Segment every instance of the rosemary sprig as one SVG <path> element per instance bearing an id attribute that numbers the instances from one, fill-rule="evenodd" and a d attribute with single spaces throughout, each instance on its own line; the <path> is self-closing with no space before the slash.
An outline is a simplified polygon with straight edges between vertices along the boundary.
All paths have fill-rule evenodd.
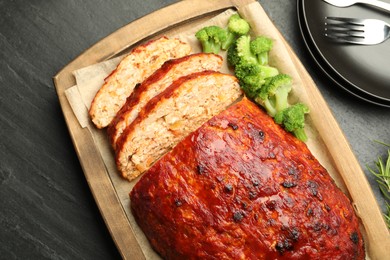
<path id="1" fill-rule="evenodd" d="M 390 204 L 386 202 L 386 206 L 387 210 L 385 215 L 384 213 L 385 221 L 386 223 L 388 228 L 390 229 Z"/>
<path id="2" fill-rule="evenodd" d="M 381 157 L 380 156 L 376 162 L 376 171 L 370 167 L 369 166 L 367 167 L 369 171 L 377 177 L 377 182 L 382 193 L 389 201 L 390 199 L 390 148 L 388 151 L 388 158 L 385 164 L 384 162 L 383 162 Z"/>
<path id="3" fill-rule="evenodd" d="M 381 192 L 384 196 L 387 201 L 386 200 L 386 205 L 387 211 L 384 215 L 387 226 L 390 230 L 390 203 L 389 205 L 390 197 L 390 144 L 388 144 L 378 141 L 376 141 L 376 142 L 386 146 L 389 147 L 388 151 L 388 156 L 386 162 L 383 162 L 381 157 L 380 156 L 376 162 L 375 161 L 376 169 L 370 168 L 372 167 L 367 166 L 367 168 L 371 173 L 377 177 L 377 182 L 379 186 Z"/>

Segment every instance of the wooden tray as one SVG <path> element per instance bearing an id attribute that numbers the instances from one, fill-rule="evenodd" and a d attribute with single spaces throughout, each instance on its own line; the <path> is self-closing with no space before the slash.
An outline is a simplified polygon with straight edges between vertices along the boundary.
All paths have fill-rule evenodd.
<path id="1" fill-rule="evenodd" d="M 72 71 L 107 60 L 124 52 L 136 44 L 151 37 L 165 33 L 170 30 L 179 30 L 200 22 L 229 8 L 238 9 L 242 6 L 255 2 L 254 0 L 186 0 L 168 6 L 129 24 L 116 31 L 90 48 L 61 70 L 53 79 L 68 128 L 86 178 L 96 202 L 107 226 L 121 254 L 124 259 L 146 259 L 134 235 L 129 221 L 120 202 L 115 188 L 89 130 L 81 127 L 65 95 L 65 91 L 76 84 Z M 375 259 L 388 259 L 390 250 L 390 236 L 375 198 L 362 170 L 347 141 L 326 103 L 307 72 L 288 44 L 278 32 L 279 36 L 303 82 L 306 93 L 312 101 L 311 106 L 311 122 L 314 126 L 323 143 L 323 148 L 331 157 L 331 162 L 340 175 L 349 195 L 362 222 L 368 258 Z"/>

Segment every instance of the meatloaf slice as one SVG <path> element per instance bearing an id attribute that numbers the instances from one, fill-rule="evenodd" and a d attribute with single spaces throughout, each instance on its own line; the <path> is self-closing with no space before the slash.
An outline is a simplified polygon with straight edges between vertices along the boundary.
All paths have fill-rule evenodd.
<path id="1" fill-rule="evenodd" d="M 133 93 L 128 97 L 126 103 L 117 114 L 113 121 L 110 124 L 107 130 L 111 143 L 114 149 L 116 144 L 117 139 L 122 133 L 124 129 L 134 121 L 140 111 L 148 101 L 171 85 L 173 81 L 183 76 L 193 73 L 206 70 L 212 70 L 216 71 L 221 68 L 223 59 L 219 56 L 214 54 L 198 53 L 171 60 L 164 63 L 161 68 L 155 72 L 140 85 L 134 89 Z"/>
<path id="2" fill-rule="evenodd" d="M 148 103 L 129 127 L 127 127 L 117 142 L 116 153 L 117 168 L 121 172 L 122 176 L 130 180 L 135 178 L 150 167 L 154 162 L 167 152 L 187 135 L 209 119 L 223 110 L 243 95 L 237 80 L 234 76 L 213 71 L 206 71 L 191 74 L 180 78 L 172 83 L 167 89 L 152 99 Z"/>
<path id="3" fill-rule="evenodd" d="M 136 84 L 142 82 L 163 64 L 167 60 L 184 56 L 189 54 L 191 50 L 189 44 L 183 42 L 178 39 L 168 39 L 166 36 L 161 38 L 148 42 L 135 48 L 120 62 L 115 70 L 106 78 L 104 83 L 93 99 L 89 112 L 89 114 L 94 124 L 99 128 L 103 128 L 108 125 L 125 102 L 127 97 L 131 94 Z"/>
<path id="4" fill-rule="evenodd" d="M 131 208 L 137 222 L 156 251 L 165 259 L 365 259 L 364 247 L 358 219 L 349 200 L 335 184 L 331 177 L 310 152 L 306 145 L 274 123 L 268 115 L 247 99 L 243 99 L 210 120 L 188 136 L 171 151 L 152 166 L 141 178 L 130 193 L 131 201 Z"/>

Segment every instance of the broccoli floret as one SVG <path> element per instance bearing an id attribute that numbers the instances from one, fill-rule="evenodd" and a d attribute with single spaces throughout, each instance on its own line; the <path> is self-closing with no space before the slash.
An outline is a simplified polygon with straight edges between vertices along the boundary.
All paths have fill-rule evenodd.
<path id="1" fill-rule="evenodd" d="M 274 67 L 262 65 L 259 65 L 260 69 L 260 74 L 262 78 L 266 79 L 274 77 L 278 75 L 279 73 L 278 69 Z"/>
<path id="2" fill-rule="evenodd" d="M 227 60 L 228 64 L 234 68 L 240 61 L 240 56 L 239 58 L 236 46 L 236 42 L 235 42 L 228 48 L 227 53 Z"/>
<path id="3" fill-rule="evenodd" d="M 257 58 L 251 51 L 250 45 L 251 39 L 249 35 L 243 35 L 238 38 L 236 42 L 236 47 L 237 55 L 239 56 L 240 60 L 245 60 L 245 62 L 252 63 L 258 63 Z"/>
<path id="4" fill-rule="evenodd" d="M 228 31 L 227 32 L 227 36 L 226 40 L 222 43 L 221 47 L 223 50 L 227 50 L 233 45 L 237 38 L 236 35 Z"/>
<path id="5" fill-rule="evenodd" d="M 250 49 L 253 54 L 257 57 L 259 64 L 264 65 L 268 64 L 268 54 L 270 50 L 271 50 L 273 46 L 273 40 L 264 36 L 260 36 L 251 41 L 250 45 Z"/>
<path id="6" fill-rule="evenodd" d="M 240 80 L 240 84 L 246 94 L 250 98 L 255 98 L 259 92 L 265 82 L 266 77 L 267 78 L 276 76 L 279 72 L 276 68 L 268 66 L 260 65 L 255 55 L 251 52 L 250 47 L 251 38 L 247 34 L 238 38 L 236 42 L 231 48 L 236 48 L 234 49 L 229 49 L 228 56 L 228 60 L 229 64 L 235 67 L 235 73 L 236 77 Z"/>
<path id="7" fill-rule="evenodd" d="M 252 62 L 247 62 L 241 61 L 235 65 L 235 73 L 236 77 L 240 80 L 240 85 L 243 90 L 248 97 L 253 98 L 257 95 L 260 90 L 261 86 L 264 84 L 264 80 L 261 77 L 261 70 L 260 66 L 256 63 Z"/>
<path id="8" fill-rule="evenodd" d="M 268 65 L 268 54 L 271 49 L 273 45 L 273 41 L 267 37 L 261 36 L 253 40 L 252 41 L 249 35 L 243 35 L 238 38 L 235 44 L 237 55 L 240 59 L 244 59 L 250 62 L 255 62 L 261 65 Z"/>
<path id="9" fill-rule="evenodd" d="M 228 59 L 231 59 L 230 65 L 234 66 L 238 60 L 242 59 L 243 60 L 247 60 L 247 62 L 255 62 L 261 65 L 268 65 L 268 52 L 272 49 L 273 45 L 273 41 L 267 37 L 261 36 L 253 40 L 252 41 L 250 35 L 243 35 L 238 38 L 234 44 L 232 44 L 228 50 Z"/>
<path id="10" fill-rule="evenodd" d="M 249 24 L 245 19 L 241 18 L 239 14 L 237 13 L 235 14 L 234 14 L 229 18 L 227 30 L 227 37 L 226 41 L 222 44 L 222 49 L 224 50 L 228 50 L 230 46 L 234 43 L 239 36 L 248 34 L 250 29 L 250 25 Z"/>
<path id="11" fill-rule="evenodd" d="M 307 136 L 304 130 L 305 122 L 305 114 L 309 113 L 309 109 L 305 104 L 301 103 L 296 104 L 276 113 L 274 119 L 276 123 L 283 125 L 286 130 L 293 133 L 297 138 L 303 141 L 307 141 Z"/>
<path id="12" fill-rule="evenodd" d="M 205 53 L 212 53 L 217 54 L 220 52 L 222 44 L 227 40 L 227 31 L 218 26 L 209 26 L 201 29 L 195 34 L 196 37 L 200 42 Z"/>
<path id="13" fill-rule="evenodd" d="M 288 95 L 292 87 L 292 80 L 290 76 L 285 74 L 280 74 L 268 79 L 255 98 L 256 102 L 262 105 L 270 116 L 274 117 L 274 121 L 279 124 L 283 125 L 286 130 L 293 133 L 297 138 L 303 141 L 308 140 L 304 129 L 304 114 L 309 113 L 309 109 L 304 103 L 298 103 L 291 106 L 288 102 Z"/>
<path id="14" fill-rule="evenodd" d="M 241 80 L 245 79 L 245 77 L 250 76 L 256 75 L 260 75 L 260 67 L 257 63 L 251 62 L 247 62 L 241 61 L 236 65 L 235 70 L 235 74 L 237 78 Z"/>
<path id="15" fill-rule="evenodd" d="M 239 35 L 244 35 L 249 33 L 250 27 L 249 23 L 244 19 L 240 17 L 241 16 L 237 13 L 235 14 L 233 14 L 229 19 L 228 26 L 228 30 L 233 33 L 235 33 Z"/>
<path id="16" fill-rule="evenodd" d="M 268 65 L 268 54 L 271 49 L 273 45 L 273 41 L 266 37 L 260 36 L 253 40 L 252 41 L 250 35 L 244 35 L 239 37 L 236 41 L 235 45 L 231 45 L 235 47 L 235 54 L 232 49 L 232 52 L 234 55 L 239 57 L 239 59 L 245 60 L 248 62 L 254 62 L 260 65 Z"/>
<path id="17" fill-rule="evenodd" d="M 235 69 L 235 73 L 236 77 L 240 80 L 240 85 L 244 91 L 246 95 L 250 98 L 255 98 L 259 94 L 262 87 L 266 81 L 267 78 L 276 76 L 279 73 L 277 69 L 272 67 L 260 65 L 252 61 L 242 60 L 236 64 Z"/>
<path id="18" fill-rule="evenodd" d="M 270 79 L 262 88 L 258 95 L 255 99 L 255 101 L 262 105 L 270 116 L 274 117 L 278 112 L 283 110 L 289 106 L 288 101 L 288 94 L 291 90 L 292 86 L 292 80 L 290 76 L 286 74 L 278 74 Z"/>

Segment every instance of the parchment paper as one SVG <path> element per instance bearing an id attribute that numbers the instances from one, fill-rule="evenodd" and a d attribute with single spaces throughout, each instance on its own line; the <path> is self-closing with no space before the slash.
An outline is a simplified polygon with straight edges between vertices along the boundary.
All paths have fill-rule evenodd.
<path id="1" fill-rule="evenodd" d="M 132 182 L 129 182 L 121 177 L 117 171 L 114 159 L 114 154 L 107 138 L 105 130 L 99 130 L 93 125 L 88 116 L 88 110 L 95 94 L 102 85 L 106 76 L 114 69 L 122 58 L 122 56 L 107 61 L 74 71 L 77 85 L 68 89 L 65 93 L 80 124 L 83 128 L 87 127 L 91 133 L 105 163 L 106 167 L 123 208 L 126 213 L 135 235 L 144 253 L 146 259 L 160 259 L 160 257 L 154 252 L 146 238 L 136 223 L 130 211 L 130 204 L 129 193 L 138 179 Z M 241 16 L 248 20 L 252 28 L 252 35 L 264 35 L 274 39 L 274 45 L 269 58 L 271 66 L 277 67 L 280 72 L 288 74 L 293 77 L 293 89 L 291 95 L 291 102 L 301 101 L 307 104 L 311 108 L 311 103 L 307 96 L 301 79 L 292 61 L 286 48 L 281 40 L 279 32 L 276 30 L 259 4 L 260 3 L 254 2 L 238 10 Z M 314 155 L 328 171 L 335 180 L 338 186 L 348 195 L 344 182 L 336 171 L 332 164 L 331 157 L 326 153 L 327 149 L 323 149 L 324 145 L 322 140 L 316 132 L 309 116 L 307 116 L 306 131 L 310 140 L 306 143 Z M 194 35 L 197 30 L 206 25 L 219 25 L 222 27 L 226 27 L 228 19 L 234 12 L 233 10 L 228 10 L 211 19 L 204 24 L 199 25 L 177 35 L 167 35 L 170 37 L 177 37 L 191 45 L 193 53 L 200 52 L 200 46 Z M 225 65 L 221 71 L 228 73 L 232 73 L 227 66 L 225 61 Z M 221 55 L 226 61 L 226 53 L 222 52 Z"/>

